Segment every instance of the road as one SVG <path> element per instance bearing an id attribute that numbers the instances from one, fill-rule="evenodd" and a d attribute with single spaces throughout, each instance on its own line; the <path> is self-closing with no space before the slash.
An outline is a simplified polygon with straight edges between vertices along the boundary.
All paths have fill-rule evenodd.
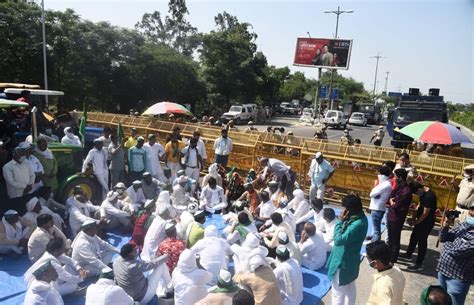
<path id="1" fill-rule="evenodd" d="M 307 137 L 311 138 L 314 136 L 315 128 L 311 126 L 299 125 L 299 116 L 277 116 L 272 119 L 268 124 L 263 125 L 255 125 L 255 127 L 262 131 L 266 130 L 267 126 L 280 126 L 285 128 L 285 133 L 291 130 L 295 136 Z M 365 127 L 353 126 L 348 125 L 347 128 L 354 139 L 360 139 L 363 144 L 368 144 L 373 134 L 378 127 L 378 125 L 369 125 Z M 343 134 L 343 130 L 338 130 L 331 128 L 327 128 L 328 139 L 338 141 Z M 390 141 L 391 139 L 387 131 L 382 144 L 384 146 L 391 146 Z M 242 126 L 239 128 L 246 128 Z"/>

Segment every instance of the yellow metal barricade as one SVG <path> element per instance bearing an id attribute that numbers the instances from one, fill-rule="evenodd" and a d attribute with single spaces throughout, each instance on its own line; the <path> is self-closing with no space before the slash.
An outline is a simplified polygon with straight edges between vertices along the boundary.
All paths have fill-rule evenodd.
<path id="1" fill-rule="evenodd" d="M 258 168 L 258 158 L 262 156 L 279 159 L 291 167 L 297 176 L 298 183 L 305 189 L 309 188 L 308 170 L 315 153 L 319 151 L 336 167 L 336 171 L 327 186 L 333 188 L 336 193 L 344 193 L 357 192 L 367 202 L 368 195 L 373 187 L 376 176 L 376 170 L 384 161 L 391 160 L 396 162 L 398 156 L 403 150 L 369 145 L 349 146 L 343 145 L 336 141 L 319 140 L 264 132 L 257 132 L 229 131 L 229 137 L 233 142 L 233 149 L 228 165 L 237 167 L 240 171 L 246 171 Z M 162 144 L 177 126 L 183 137 L 190 138 L 195 130 L 199 130 L 201 134 L 201 139 L 205 142 L 208 160 L 214 160 L 214 142 L 220 135 L 221 128 L 204 124 L 178 123 L 147 117 L 133 117 L 125 115 L 92 112 L 88 114 L 88 124 L 105 127 L 106 126 L 116 128 L 120 121 L 126 135 L 130 134 L 131 128 L 136 128 L 139 134 L 145 136 L 151 133 L 155 133 Z M 467 164 L 474 164 L 474 159 L 459 158 L 412 151 L 405 151 L 410 154 L 411 163 L 416 169 L 418 174 L 415 179 L 423 182 L 431 187 L 438 197 L 438 206 L 442 209 L 446 207 L 454 208 L 457 191 L 457 184 L 462 177 L 463 169 Z"/>

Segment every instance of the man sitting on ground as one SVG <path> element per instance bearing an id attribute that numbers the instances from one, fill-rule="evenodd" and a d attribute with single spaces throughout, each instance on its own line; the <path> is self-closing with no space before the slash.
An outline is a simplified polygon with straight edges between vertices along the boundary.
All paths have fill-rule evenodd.
<path id="1" fill-rule="evenodd" d="M 28 244 L 28 240 L 33 231 L 35 230 L 36 226 L 28 221 L 23 219 L 19 216 L 17 211 L 13 210 L 9 210 L 4 213 L 4 215 L 0 224 L 0 254 L 8 254 L 12 252 L 17 254 L 21 254 L 26 248 Z"/>
<path id="2" fill-rule="evenodd" d="M 102 269 L 112 262 L 113 254 L 119 252 L 116 248 L 111 245 L 97 236 L 98 224 L 95 220 L 86 220 L 81 226 L 81 230 L 72 243 L 72 257 L 79 265 L 87 270 L 90 276 L 94 276 L 99 275 Z"/>
<path id="3" fill-rule="evenodd" d="M 165 280 L 165 286 L 169 283 L 170 277 L 165 264 L 164 264 L 168 257 L 166 254 L 157 258 L 155 257 L 149 262 L 145 262 L 137 259 L 137 253 L 135 245 L 131 244 L 125 244 L 120 251 L 120 256 L 113 262 L 113 268 L 115 276 L 115 280 L 119 286 L 123 288 L 134 300 L 139 302 L 142 304 L 148 304 L 157 292 L 157 290 L 160 280 Z M 153 270 L 146 278 L 143 273 Z"/>
<path id="4" fill-rule="evenodd" d="M 85 300 L 85 305 L 135 305 L 134 300 L 119 286 L 114 282 L 114 274 L 112 268 L 107 267 L 102 270 L 99 279 L 96 283 L 90 285 L 87 289 Z"/>
<path id="5" fill-rule="evenodd" d="M 325 265 L 326 261 L 326 251 L 327 253 L 326 245 L 323 238 L 320 233 L 316 231 L 316 228 L 314 224 L 309 222 L 305 224 L 303 232 L 300 240 L 298 245 L 300 249 L 302 257 L 302 266 L 311 270 L 317 270 L 321 268 Z"/>
<path id="6" fill-rule="evenodd" d="M 298 263 L 295 259 L 291 258 L 289 250 L 284 246 L 279 246 L 276 251 L 276 255 L 278 262 L 277 266 L 273 271 L 275 275 L 280 291 L 281 300 L 282 304 L 299 305 L 303 300 L 303 277 L 300 265 Z"/>
<path id="7" fill-rule="evenodd" d="M 68 248 L 72 242 L 66 238 L 62 231 L 53 224 L 53 217 L 48 214 L 40 214 L 36 219 L 37 227 L 30 237 L 28 244 L 28 256 L 32 263 L 36 261 L 45 253 L 47 245 L 51 239 L 56 238 L 61 238 Z"/>
<path id="8" fill-rule="evenodd" d="M 233 282 L 231 273 L 225 269 L 221 269 L 217 278 L 217 288 L 213 290 L 209 291 L 208 295 L 203 299 L 196 304 L 198 305 L 221 304 L 232 304 L 232 298 L 237 292 L 240 288 Z"/>
<path id="9" fill-rule="evenodd" d="M 206 210 L 207 212 L 212 214 L 222 212 L 227 206 L 227 200 L 224 194 L 223 187 L 217 186 L 217 182 L 215 178 L 211 177 L 208 182 L 208 185 L 203 188 L 202 191 L 200 200 L 201 200 L 200 208 Z"/>
<path id="10" fill-rule="evenodd" d="M 56 289 L 54 283 L 57 279 L 58 275 L 51 263 L 51 261 L 47 261 L 37 268 L 33 273 L 35 279 L 29 287 L 26 293 L 24 304 L 41 305 L 63 305 L 64 303 L 62 298 L 60 294 Z"/>
<path id="11" fill-rule="evenodd" d="M 107 192 L 107 197 L 102 203 L 100 207 L 100 217 L 106 220 L 106 229 L 111 230 L 120 226 L 125 228 L 129 228 L 130 224 L 130 215 L 128 212 L 124 211 L 125 207 L 122 203 L 118 198 L 118 193 L 114 191 Z"/>

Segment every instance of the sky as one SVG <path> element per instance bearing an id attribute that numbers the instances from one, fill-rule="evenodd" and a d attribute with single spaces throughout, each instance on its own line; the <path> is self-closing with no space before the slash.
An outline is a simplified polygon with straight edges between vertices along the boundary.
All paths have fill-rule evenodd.
<path id="1" fill-rule="evenodd" d="M 214 17 L 220 12 L 226 11 L 238 17 L 239 21 L 250 23 L 258 37 L 256 41 L 259 50 L 265 54 L 269 65 L 290 67 L 292 71 L 302 71 L 308 77 L 317 78 L 317 69 L 313 68 L 293 66 L 294 55 L 297 37 L 308 37 L 308 31 L 312 38 L 334 38 L 336 22 L 336 14 L 324 14 L 324 10 L 336 10 L 338 5 L 344 10 L 354 10 L 353 14 L 344 14 L 340 15 L 338 37 L 344 39 L 354 39 L 349 70 L 341 70 L 341 74 L 363 82 L 366 90 L 372 90 L 374 82 L 376 60 L 370 57 L 379 54 L 385 58 L 380 59 L 377 88 L 377 92 L 384 91 L 386 74 L 388 70 L 388 91 L 407 92 L 409 87 L 420 88 L 422 93 L 427 93 L 429 88 L 439 88 L 446 101 L 457 103 L 474 103 L 474 0 L 402 0 L 394 1 L 380 0 L 324 1 L 320 0 L 304 1 L 285 1 L 247 0 L 235 1 L 223 0 L 217 1 L 187 0 L 189 14 L 187 18 L 200 32 L 208 32 L 215 28 Z M 70 1 L 52 0 L 45 0 L 45 9 L 64 10 L 71 7 L 84 19 L 95 21 L 107 21 L 114 25 L 132 29 L 145 13 L 159 10 L 162 16 L 167 14 L 167 0 L 98 0 L 94 1 L 74 0 Z"/>

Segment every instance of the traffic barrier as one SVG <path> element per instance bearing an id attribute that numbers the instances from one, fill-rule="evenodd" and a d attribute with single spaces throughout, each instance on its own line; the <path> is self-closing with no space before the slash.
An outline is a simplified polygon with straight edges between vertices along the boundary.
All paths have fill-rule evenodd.
<path id="1" fill-rule="evenodd" d="M 234 147 L 228 165 L 237 167 L 240 171 L 246 171 L 258 168 L 258 157 L 263 156 L 279 159 L 291 167 L 297 177 L 297 181 L 305 190 L 309 189 L 310 184 L 307 172 L 316 152 L 321 151 L 326 159 L 338 167 L 328 184 L 338 194 L 346 194 L 350 192 L 357 192 L 364 200 L 367 205 L 368 196 L 376 178 L 376 168 L 388 160 L 396 161 L 399 154 L 405 150 L 410 156 L 411 163 L 416 169 L 418 174 L 415 178 L 420 182 L 420 175 L 423 182 L 431 187 L 437 196 L 439 209 L 455 207 L 457 187 L 462 176 L 464 167 L 474 163 L 473 159 L 460 158 L 392 148 L 367 145 L 351 146 L 343 145 L 336 141 L 321 140 L 256 131 L 247 132 L 230 130 L 229 135 L 233 142 Z M 179 127 L 182 136 L 190 138 L 195 130 L 200 130 L 202 139 L 205 143 L 209 161 L 214 159 L 214 153 L 213 144 L 215 139 L 219 137 L 221 128 L 204 124 L 186 123 L 177 123 L 149 117 L 136 117 L 117 114 L 88 112 L 88 124 L 104 127 L 117 128 L 120 121 L 126 135 L 130 134 L 131 128 L 136 128 L 139 134 L 145 136 L 151 133 L 155 133 L 162 143 L 168 138 L 174 128 Z"/>

